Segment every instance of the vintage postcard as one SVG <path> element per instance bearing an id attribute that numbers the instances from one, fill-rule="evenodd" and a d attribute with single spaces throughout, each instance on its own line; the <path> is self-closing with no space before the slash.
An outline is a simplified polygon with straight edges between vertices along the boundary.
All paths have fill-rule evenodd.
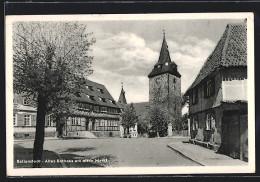
<path id="1" fill-rule="evenodd" d="M 254 54 L 254 24 L 253 13 L 196 13 L 190 14 L 180 13 L 174 14 L 54 15 L 42 15 L 6 16 L 6 92 L 7 176 L 91 175 L 176 174 L 222 173 L 255 173 Z"/>

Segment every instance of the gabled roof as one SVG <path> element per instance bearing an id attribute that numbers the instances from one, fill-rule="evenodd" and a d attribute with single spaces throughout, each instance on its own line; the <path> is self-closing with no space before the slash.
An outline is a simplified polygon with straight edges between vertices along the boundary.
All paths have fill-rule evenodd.
<path id="1" fill-rule="evenodd" d="M 214 50 L 205 62 L 196 78 L 192 84 L 188 89 L 186 93 L 197 85 L 205 78 L 211 73 L 215 71 L 217 69 L 223 67 L 247 66 L 247 30 L 246 23 L 237 23 L 235 24 L 228 24 L 221 38 L 216 46 Z"/>
<path id="2" fill-rule="evenodd" d="M 139 103 L 133 103 L 134 109 L 135 107 L 136 115 L 139 117 L 145 118 L 145 116 L 146 116 L 148 112 L 150 107 L 149 102 L 141 102 Z"/>
<path id="3" fill-rule="evenodd" d="M 175 75 L 178 77 L 180 77 L 181 76 L 177 70 L 177 65 L 173 62 L 171 60 L 169 52 L 167 43 L 165 37 L 165 32 L 163 36 L 163 40 L 162 44 L 158 61 L 154 66 L 154 67 L 152 71 L 148 76 L 150 78 L 161 74 L 168 73 Z"/>
<path id="4" fill-rule="evenodd" d="M 111 96 L 109 92 L 104 85 L 88 80 L 86 80 L 85 84 L 78 93 L 76 97 L 76 100 L 80 102 L 85 102 L 101 106 L 106 106 L 110 107 L 119 108 L 116 103 L 112 96 Z"/>

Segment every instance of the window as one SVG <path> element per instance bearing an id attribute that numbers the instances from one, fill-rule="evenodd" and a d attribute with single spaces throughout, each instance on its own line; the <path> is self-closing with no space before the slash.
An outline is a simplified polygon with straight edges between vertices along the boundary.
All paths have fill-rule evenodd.
<path id="1" fill-rule="evenodd" d="M 176 83 L 176 78 L 175 79 L 174 77 L 173 82 Z"/>
<path id="2" fill-rule="evenodd" d="M 84 107 L 83 103 L 78 103 L 78 109 L 84 109 Z"/>
<path id="3" fill-rule="evenodd" d="M 81 118 L 79 117 L 76 118 L 76 123 L 77 125 L 81 125 Z"/>
<path id="4" fill-rule="evenodd" d="M 16 126 L 17 124 L 16 114 L 13 114 L 13 125 Z"/>
<path id="5" fill-rule="evenodd" d="M 96 88 L 102 93 L 104 93 L 104 90 L 99 88 Z"/>
<path id="6" fill-rule="evenodd" d="M 72 117 L 72 125 L 81 125 L 81 121 L 80 117 Z"/>
<path id="7" fill-rule="evenodd" d="M 103 107 L 105 106 L 101 107 L 101 112 L 107 112 L 107 107 Z"/>
<path id="8" fill-rule="evenodd" d="M 109 99 L 109 101 L 113 104 L 115 104 L 115 101 Z"/>
<path id="9" fill-rule="evenodd" d="M 92 91 L 94 91 L 93 86 L 87 86 L 88 89 Z"/>
<path id="10" fill-rule="evenodd" d="M 195 88 L 192 92 L 192 104 L 196 104 L 198 101 L 198 88 Z"/>
<path id="11" fill-rule="evenodd" d="M 106 131 L 117 131 L 118 129 L 118 125 L 117 121 L 113 120 L 100 120 L 99 123 L 99 128 L 98 126 L 97 130 Z"/>
<path id="12" fill-rule="evenodd" d="M 31 116 L 27 114 L 25 114 L 24 117 L 24 126 L 30 126 L 31 124 Z"/>
<path id="13" fill-rule="evenodd" d="M 99 106 L 94 105 L 96 106 L 94 106 L 94 111 L 99 112 Z"/>
<path id="14" fill-rule="evenodd" d="M 211 113 L 207 114 L 206 125 L 206 130 L 211 130 L 214 124 L 215 124 L 215 120 L 213 115 L 214 114 Z"/>
<path id="15" fill-rule="evenodd" d="M 29 103 L 28 99 L 24 98 L 23 101 L 23 105 L 29 105 Z"/>
<path id="16" fill-rule="evenodd" d="M 198 118 L 196 115 L 194 118 L 193 116 L 192 130 L 197 130 L 198 128 Z"/>
<path id="17" fill-rule="evenodd" d="M 48 115 L 47 118 L 47 126 L 54 126 L 53 119 L 52 115 Z"/>
<path id="18" fill-rule="evenodd" d="M 165 65 L 168 66 L 168 62 L 166 62 Z"/>
<path id="19" fill-rule="evenodd" d="M 87 94 L 86 94 L 89 99 L 93 101 L 95 100 L 94 97 L 95 96 L 91 96 Z"/>
<path id="20" fill-rule="evenodd" d="M 205 97 L 209 97 L 213 95 L 214 95 L 215 88 L 214 85 L 214 79 L 213 78 L 209 80 L 205 83 L 204 96 Z"/>
<path id="21" fill-rule="evenodd" d="M 76 92 L 75 94 L 77 97 L 81 97 L 80 92 Z"/>

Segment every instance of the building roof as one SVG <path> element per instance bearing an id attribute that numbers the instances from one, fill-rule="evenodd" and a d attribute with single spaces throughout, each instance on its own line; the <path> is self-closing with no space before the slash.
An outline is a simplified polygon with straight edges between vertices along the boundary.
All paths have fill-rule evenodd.
<path id="1" fill-rule="evenodd" d="M 205 62 L 196 78 L 192 84 L 188 89 L 186 93 L 197 85 L 205 78 L 211 73 L 218 69 L 218 68 L 225 67 L 247 66 L 247 29 L 245 21 L 244 23 L 228 24 L 221 38 L 216 46 L 214 50 Z"/>
<path id="2" fill-rule="evenodd" d="M 134 108 L 136 112 L 136 116 L 137 115 L 139 120 L 145 119 L 145 118 L 148 113 L 150 107 L 149 106 L 149 102 L 141 102 L 139 103 L 133 103 Z"/>
<path id="3" fill-rule="evenodd" d="M 168 47 L 165 36 L 165 32 L 163 36 L 163 40 L 162 44 L 158 61 L 154 66 L 153 70 L 152 71 L 148 76 L 149 78 L 166 73 L 172 74 L 178 76 L 176 77 L 181 77 L 181 76 L 177 70 L 177 65 L 173 62 L 171 60 L 169 52 Z"/>
<path id="4" fill-rule="evenodd" d="M 115 108 L 119 108 L 112 96 L 111 96 L 109 92 L 104 85 L 88 80 L 86 80 L 85 84 L 81 89 L 76 95 L 76 100 L 80 102 L 85 102 L 101 106 L 106 106 Z"/>

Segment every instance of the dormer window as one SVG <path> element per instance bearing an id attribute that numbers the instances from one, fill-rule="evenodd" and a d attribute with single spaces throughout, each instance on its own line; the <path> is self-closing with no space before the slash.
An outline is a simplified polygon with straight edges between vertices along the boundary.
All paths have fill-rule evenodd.
<path id="1" fill-rule="evenodd" d="M 106 102 L 105 98 L 103 98 L 99 97 L 101 101 Z"/>
<path id="2" fill-rule="evenodd" d="M 76 96 L 79 97 L 81 97 L 79 92 L 76 92 Z"/>
<path id="3" fill-rule="evenodd" d="M 92 91 L 94 91 L 93 86 L 87 86 L 88 89 Z"/>
<path id="4" fill-rule="evenodd" d="M 115 101 L 109 99 L 109 101 L 113 104 L 115 104 Z"/>
<path id="5" fill-rule="evenodd" d="M 29 105 L 29 103 L 28 99 L 24 98 L 23 101 L 23 105 Z"/>
<path id="6" fill-rule="evenodd" d="M 95 96 L 91 96 L 87 94 L 86 94 L 88 98 L 94 101 L 95 100 L 94 97 Z"/>
<path id="7" fill-rule="evenodd" d="M 102 93 L 104 93 L 104 90 L 99 88 L 96 88 Z"/>

